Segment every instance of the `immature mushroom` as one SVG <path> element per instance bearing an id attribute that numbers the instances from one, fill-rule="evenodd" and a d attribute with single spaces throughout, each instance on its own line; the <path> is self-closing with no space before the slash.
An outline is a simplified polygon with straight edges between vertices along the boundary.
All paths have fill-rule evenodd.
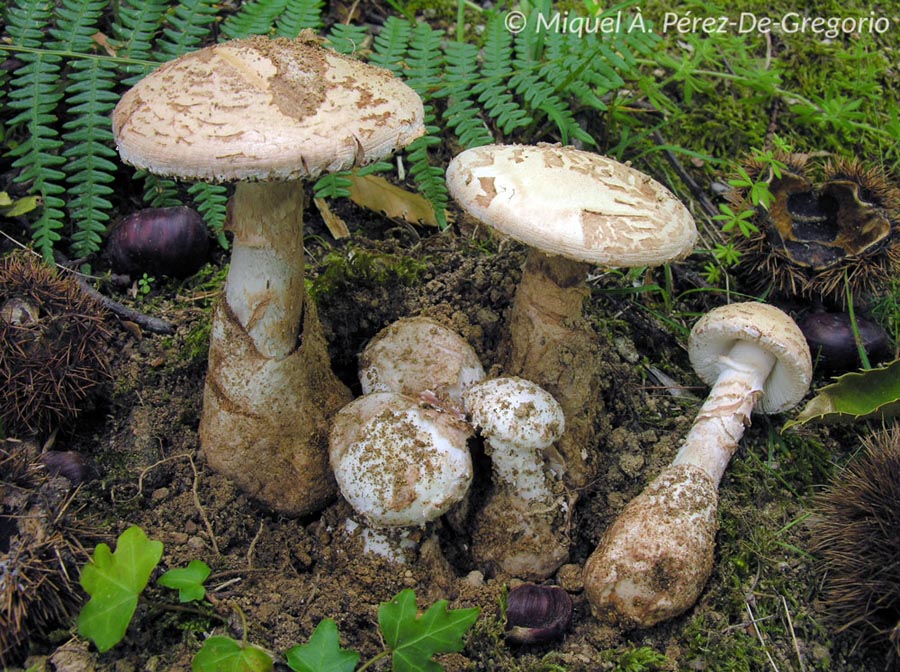
<path id="1" fill-rule="evenodd" d="M 595 616 L 628 627 L 647 627 L 684 612 L 695 603 L 712 570 L 717 519 L 718 487 L 724 472 L 741 439 L 754 408 L 764 413 L 777 413 L 793 407 L 807 393 L 812 373 L 810 352 L 801 331 L 790 317 L 770 305 L 750 302 L 727 305 L 709 312 L 695 324 L 689 339 L 689 355 L 697 374 L 712 388 L 674 461 L 630 503 L 606 532 L 585 566 L 584 579 L 585 590 Z"/>
<path id="2" fill-rule="evenodd" d="M 244 489 L 279 511 L 299 515 L 321 508 L 333 493 L 333 481 L 327 469 L 327 418 L 348 400 L 349 393 L 333 375 L 313 302 L 304 301 L 303 179 L 376 161 L 424 133 L 422 103 L 415 92 L 384 70 L 338 55 L 303 37 L 293 40 L 254 37 L 210 46 L 163 65 L 125 94 L 113 113 L 113 130 L 121 157 L 128 163 L 154 173 L 189 180 L 237 182 L 228 213 L 228 227 L 234 234 L 233 251 L 224 296 L 214 315 L 200 436 L 209 465 L 238 482 Z"/>
<path id="3" fill-rule="evenodd" d="M 462 420 L 423 404 L 415 399 L 391 392 L 374 392 L 358 398 L 335 414 L 330 434 L 330 460 L 341 492 L 350 505 L 373 527 L 422 526 L 440 516 L 465 496 L 472 479 L 472 465 L 467 443 L 473 429 Z"/>
<path id="4" fill-rule="evenodd" d="M 485 378 L 485 372 L 476 352 L 468 342 L 455 332 L 430 318 L 420 316 L 397 320 L 383 329 L 370 341 L 361 354 L 359 375 L 363 394 L 378 391 L 391 391 L 413 397 L 432 396 L 435 404 L 448 410 L 462 405 L 461 397 L 464 389 Z"/>
<path id="5" fill-rule="evenodd" d="M 658 265 L 690 254 L 698 235 L 690 213 L 665 187 L 635 169 L 599 155 L 563 146 L 545 144 L 536 146 L 484 146 L 466 150 L 451 161 L 446 174 L 449 190 L 461 207 L 483 223 L 531 247 L 509 319 L 509 341 L 503 372 L 532 380 L 551 392 L 562 406 L 570 423 L 558 445 L 568 486 L 581 487 L 594 478 L 597 467 L 588 449 L 595 434 L 595 425 L 602 414 L 601 357 L 597 356 L 596 336 L 582 316 L 583 299 L 589 294 L 585 281 L 591 266 L 630 267 Z"/>
<path id="6" fill-rule="evenodd" d="M 565 428 L 565 418 L 561 407 L 550 394 L 532 382 L 520 378 L 500 377 L 477 383 L 463 393 L 463 402 L 473 424 L 485 439 L 486 451 L 491 458 L 494 477 L 494 488 L 485 505 L 475 518 L 472 533 L 472 550 L 475 560 L 491 568 L 522 579 L 539 580 L 549 577 L 568 558 L 568 541 L 566 530 L 568 507 L 561 483 L 546 473 L 544 453 L 562 434 Z"/>

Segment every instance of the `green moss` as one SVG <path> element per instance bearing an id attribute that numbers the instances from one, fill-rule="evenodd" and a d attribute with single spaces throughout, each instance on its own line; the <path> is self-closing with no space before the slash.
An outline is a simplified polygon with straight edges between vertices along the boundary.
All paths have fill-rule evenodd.
<path id="1" fill-rule="evenodd" d="M 378 253 L 349 244 L 341 248 L 329 250 L 317 265 L 317 275 L 307 279 L 307 290 L 310 296 L 318 302 L 325 301 L 330 294 L 342 291 L 352 286 L 372 286 L 393 283 L 409 286 L 417 282 L 428 266 L 424 261 L 409 256 Z"/>

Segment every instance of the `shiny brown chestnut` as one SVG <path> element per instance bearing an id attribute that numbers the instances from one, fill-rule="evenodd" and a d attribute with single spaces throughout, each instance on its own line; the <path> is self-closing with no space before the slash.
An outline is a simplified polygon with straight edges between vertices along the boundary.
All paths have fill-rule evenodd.
<path id="1" fill-rule="evenodd" d="M 572 622 L 573 604 L 571 598 L 565 590 L 556 586 L 546 586 L 531 584 L 523 584 L 510 590 L 508 594 L 506 614 L 506 636 L 509 641 L 519 644 L 531 644 L 542 643 L 561 638 Z"/>
<path id="2" fill-rule="evenodd" d="M 39 460 L 44 466 L 49 474 L 53 476 L 62 476 L 69 480 L 73 485 L 77 485 L 89 478 L 90 469 L 87 459 L 83 454 L 75 451 L 58 451 L 50 450 L 41 454 Z"/>
<path id="3" fill-rule="evenodd" d="M 812 313 L 797 321 L 809 345 L 816 367 L 821 371 L 829 373 L 842 373 L 858 369 L 861 364 L 850 317 L 848 313 Z M 891 353 L 889 336 L 885 330 L 877 324 L 864 318 L 855 318 L 863 345 L 872 366 L 889 358 Z"/>
<path id="4" fill-rule="evenodd" d="M 114 272 L 138 277 L 144 273 L 184 278 L 196 273 L 206 262 L 209 244 L 206 224 L 197 211 L 185 206 L 163 208 L 148 208 L 134 213 L 121 220 L 111 232 L 107 242 L 107 255 Z"/>

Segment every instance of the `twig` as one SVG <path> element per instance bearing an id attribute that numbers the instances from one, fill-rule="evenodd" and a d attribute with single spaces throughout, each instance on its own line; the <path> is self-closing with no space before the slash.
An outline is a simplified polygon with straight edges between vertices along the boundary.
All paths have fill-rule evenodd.
<path id="1" fill-rule="evenodd" d="M 84 292 L 100 303 L 107 309 L 123 318 L 134 322 L 147 331 L 162 334 L 174 334 L 174 327 L 167 321 L 149 316 L 127 307 L 104 295 L 87 283 L 85 275 L 74 270 L 61 263 L 54 263 L 57 268 L 74 276 Z M 30 254 L 40 257 L 38 253 L 1 230 L 0 234 L 16 246 Z"/>
<path id="2" fill-rule="evenodd" d="M 718 210 L 704 190 L 699 186 L 685 169 L 674 152 L 669 149 L 663 149 L 664 155 L 680 178 L 688 187 L 702 207 L 710 217 L 718 214 Z M 652 136 L 655 143 L 660 146 L 664 146 L 667 144 L 665 140 L 658 131 L 653 131 Z"/>
<path id="3" fill-rule="evenodd" d="M 207 532 L 214 550 L 217 556 L 221 555 L 211 524 L 199 499 L 198 489 L 199 475 L 192 457 L 189 453 L 183 453 L 162 459 L 142 470 L 138 479 L 138 490 L 134 498 L 141 496 L 142 492 L 144 476 L 151 470 L 167 462 L 183 458 L 187 459 L 193 472 L 194 477 L 192 487 L 192 492 L 194 503 L 198 510 Z"/>
<path id="4" fill-rule="evenodd" d="M 805 672 L 805 667 L 793 626 L 787 602 L 783 594 L 781 598 L 785 612 L 793 646 L 795 653 L 796 653 L 800 669 L 800 672 Z"/>
<path id="5" fill-rule="evenodd" d="M 247 561 L 248 569 L 253 569 L 253 554 L 257 543 L 262 533 L 264 526 L 264 521 L 260 521 L 259 527 L 257 532 L 250 544 L 247 553 Z"/>
<path id="6" fill-rule="evenodd" d="M 104 295 L 90 285 L 82 278 L 77 275 L 75 276 L 81 287 L 86 293 L 99 302 L 106 308 L 122 318 L 136 323 L 143 329 L 152 333 L 165 334 L 172 334 L 175 330 L 172 324 L 164 320 L 141 313 L 118 302 Z"/>
<path id="7" fill-rule="evenodd" d="M 745 601 L 745 606 L 750 619 L 750 623 L 757 636 L 764 651 L 774 671 L 779 672 L 779 669 L 776 664 L 769 651 L 761 630 L 757 626 L 757 621 L 750 607 L 749 601 Z"/>

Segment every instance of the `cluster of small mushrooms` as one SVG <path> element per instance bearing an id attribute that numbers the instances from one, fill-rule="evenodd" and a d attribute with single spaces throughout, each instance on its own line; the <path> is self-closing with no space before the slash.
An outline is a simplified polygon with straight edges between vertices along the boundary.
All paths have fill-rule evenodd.
<path id="1" fill-rule="evenodd" d="M 470 530 L 474 560 L 492 572 L 534 580 L 548 579 L 567 558 L 572 493 L 597 475 L 590 444 L 602 409 L 596 344 L 581 310 L 591 267 L 641 267 L 663 264 L 690 255 L 698 235 L 690 213 L 665 187 L 631 167 L 595 154 L 557 145 L 477 147 L 453 158 L 446 177 L 453 198 L 474 218 L 530 247 L 498 367 L 505 375 L 488 379 L 477 355 L 463 338 L 427 317 L 403 318 L 375 337 L 360 357 L 361 396 L 354 400 L 331 371 L 314 303 L 304 299 L 302 179 L 372 162 L 406 145 L 424 132 L 422 101 L 390 72 L 335 54 L 304 36 L 294 40 L 257 37 L 214 45 L 163 65 L 124 96 L 112 117 L 115 135 L 123 160 L 151 172 L 183 179 L 236 183 L 226 222 L 235 239 L 225 291 L 214 316 L 200 435 L 207 463 L 277 511 L 297 515 L 320 510 L 333 496 L 335 483 L 362 521 L 347 521 L 348 529 L 365 526 L 374 550 L 402 560 L 405 536 L 388 530 L 423 527 L 465 501 L 474 474 L 468 441 L 480 433 L 493 468 L 492 487 Z M 607 531 L 584 571 L 585 589 L 595 615 L 628 626 L 647 626 L 686 610 L 696 599 L 712 568 L 718 482 L 755 408 L 772 414 L 790 407 L 805 394 L 810 380 L 810 350 L 793 321 L 778 309 L 759 303 L 741 303 L 714 310 L 698 322 L 690 336 L 690 357 L 699 375 L 714 387 L 674 462 L 635 499 Z"/>

